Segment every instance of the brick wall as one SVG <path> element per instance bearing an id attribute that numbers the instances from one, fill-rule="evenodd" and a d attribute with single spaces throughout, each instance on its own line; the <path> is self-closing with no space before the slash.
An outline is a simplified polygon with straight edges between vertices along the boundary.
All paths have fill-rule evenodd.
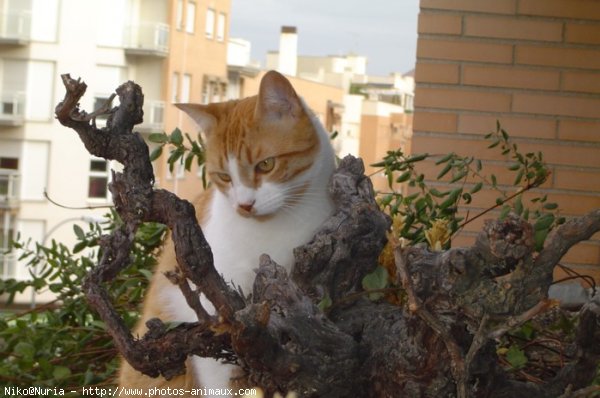
<path id="1" fill-rule="evenodd" d="M 494 150 L 488 150 L 483 136 L 494 129 L 498 119 L 522 151 L 542 151 L 553 173 L 543 189 L 553 202 L 558 202 L 564 216 L 575 216 L 600 207 L 600 0 L 421 0 L 417 53 L 414 131 L 412 142 L 413 153 L 444 154 L 451 151 L 466 155 L 473 155 L 484 160 L 484 169 L 497 174 L 500 183 L 509 189 L 513 179 L 505 171 L 507 160 Z M 600 280 L 600 233 L 590 241 L 581 243 L 563 258 L 563 263 Z M 483 222 L 475 222 L 454 240 L 454 246 L 468 244 Z M 471 210 L 471 214 L 494 203 L 496 193 L 483 191 Z M 434 178 L 438 170 L 431 163 L 425 167 L 429 177 Z"/>

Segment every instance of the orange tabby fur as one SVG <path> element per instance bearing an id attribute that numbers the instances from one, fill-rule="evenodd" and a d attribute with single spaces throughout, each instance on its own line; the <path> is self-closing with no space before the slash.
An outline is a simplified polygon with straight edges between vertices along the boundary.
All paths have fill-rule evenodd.
<path id="1" fill-rule="evenodd" d="M 326 187 L 334 166 L 334 157 L 325 132 L 297 95 L 287 80 L 277 72 L 270 72 L 262 79 L 259 95 L 241 100 L 205 105 L 180 104 L 180 108 L 192 116 L 205 132 L 207 172 L 213 186 L 203 193 L 195 204 L 197 218 L 215 255 L 215 266 L 228 282 L 232 280 L 248 295 L 254 276 L 253 269 L 258 265 L 258 254 L 267 253 L 289 270 L 293 262 L 292 248 L 307 242 L 318 226 L 333 210 Z M 133 335 L 141 336 L 146 332 L 145 322 L 154 317 L 167 321 L 195 321 L 179 311 L 176 288 L 162 274 L 175 268 L 176 264 L 173 241 L 169 238 L 163 249 L 159 262 L 144 301 L 142 315 Z M 200 387 L 204 384 L 193 373 L 193 359 L 187 361 L 187 374 L 168 381 L 161 377 L 154 379 L 141 374 L 124 361 L 121 367 L 119 377 L 119 386 L 143 388 L 185 388 Z"/>

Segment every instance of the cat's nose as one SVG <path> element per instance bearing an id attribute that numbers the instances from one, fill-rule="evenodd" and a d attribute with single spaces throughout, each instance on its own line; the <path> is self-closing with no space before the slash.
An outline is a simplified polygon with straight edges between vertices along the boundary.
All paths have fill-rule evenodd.
<path id="1" fill-rule="evenodd" d="M 251 213 L 253 208 L 255 201 L 253 201 L 251 202 L 238 204 L 239 209 L 240 209 L 247 213 Z"/>

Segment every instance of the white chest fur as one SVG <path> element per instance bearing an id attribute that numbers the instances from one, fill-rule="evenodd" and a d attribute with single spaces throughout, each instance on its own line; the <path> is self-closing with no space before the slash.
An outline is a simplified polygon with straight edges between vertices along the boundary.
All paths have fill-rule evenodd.
<path id="1" fill-rule="evenodd" d="M 319 122 L 313 119 L 313 123 L 318 132 L 320 143 L 320 152 L 311 168 L 304 173 L 300 180 L 307 185 L 302 200 L 295 201 L 294 205 L 263 219 L 247 218 L 238 214 L 225 194 L 216 189 L 207 210 L 207 216 L 201 227 L 212 250 L 216 270 L 223 275 L 224 280 L 236 287 L 240 287 L 245 295 L 252 293 L 252 284 L 255 278 L 255 270 L 258 266 L 260 255 L 266 254 L 289 271 L 294 263 L 293 249 L 308 242 L 322 223 L 332 214 L 333 206 L 327 188 L 334 166 L 334 155 L 327 134 Z M 228 384 L 231 365 L 222 365 L 209 358 L 194 357 L 192 363 L 198 380 L 207 388 L 224 388 Z M 198 320 L 186 303 L 178 287 L 172 286 L 161 293 L 163 302 L 171 316 L 171 320 L 193 322 Z M 201 301 L 209 313 L 213 311 L 212 305 L 205 300 Z"/>
<path id="2" fill-rule="evenodd" d="M 258 220 L 254 218 L 245 218 L 232 211 L 230 203 L 221 193 L 217 191 L 211 205 L 210 216 L 204 227 L 206 238 L 213 251 L 216 269 L 222 274 L 226 282 L 233 282 L 236 286 L 240 286 L 245 294 L 250 294 L 260 254 L 266 254 L 289 271 L 293 263 L 293 249 L 307 242 L 313 235 L 319 226 L 331 212 L 331 204 L 324 191 L 320 196 L 314 196 L 286 212 L 282 212 L 265 220 Z"/>

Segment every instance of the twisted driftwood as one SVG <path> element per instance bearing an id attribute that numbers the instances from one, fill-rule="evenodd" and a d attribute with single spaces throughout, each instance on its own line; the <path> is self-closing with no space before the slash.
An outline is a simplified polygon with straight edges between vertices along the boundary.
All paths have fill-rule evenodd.
<path id="1" fill-rule="evenodd" d="M 515 217 L 487 222 L 473 247 L 433 253 L 422 247 L 395 248 L 395 256 L 399 280 L 407 293 L 408 309 L 382 301 L 374 302 L 361 293 L 361 279 L 376 267 L 378 256 L 385 242 L 390 219 L 379 211 L 361 161 L 351 157 L 344 158 L 332 179 L 330 191 L 338 209 L 309 243 L 295 250 L 296 264 L 290 275 L 266 255 L 261 257 L 251 299 L 247 301 L 223 281 L 213 265 L 212 254 L 195 219 L 193 205 L 166 191 L 153 188 L 153 175 L 147 147 L 140 135 L 131 131 L 142 119 L 143 96 L 140 87 L 129 81 L 116 90 L 121 106 L 110 110 L 106 129 L 95 128 L 94 116 L 78 110 L 78 102 L 85 92 L 86 84 L 63 75 L 66 97 L 55 109 L 59 122 L 75 130 L 90 153 L 108 159 L 116 159 L 124 165 L 123 173 L 114 173 L 110 188 L 116 208 L 125 223 L 102 241 L 104 256 L 83 285 L 90 305 L 100 314 L 122 355 L 137 369 L 149 375 L 171 377 L 184 371 L 186 356 L 194 354 L 237 361 L 246 371 L 248 381 L 270 393 L 277 391 L 295 391 L 302 396 L 325 397 L 394 397 L 398 396 L 425 397 L 457 396 L 462 397 L 564 397 L 590 384 L 600 357 L 600 302 L 597 298 L 582 309 L 574 348 L 575 358 L 553 379 L 542 385 L 514 381 L 498 365 L 494 340 L 553 305 L 546 297 L 554 266 L 571 246 L 600 230 L 600 209 L 566 223 L 551 234 L 543 251 L 533 259 L 532 226 Z M 136 341 L 113 307 L 103 286 L 127 266 L 136 228 L 145 221 L 163 222 L 171 229 L 182 278 L 171 275 L 203 322 L 181 325 L 168 331 L 159 319 L 150 321 L 148 334 Z M 186 281 L 191 280 L 217 308 L 221 319 L 209 317 Z M 334 303 L 325 314 L 316 304 L 327 298 Z M 213 329 L 227 332 L 216 335 Z"/>

